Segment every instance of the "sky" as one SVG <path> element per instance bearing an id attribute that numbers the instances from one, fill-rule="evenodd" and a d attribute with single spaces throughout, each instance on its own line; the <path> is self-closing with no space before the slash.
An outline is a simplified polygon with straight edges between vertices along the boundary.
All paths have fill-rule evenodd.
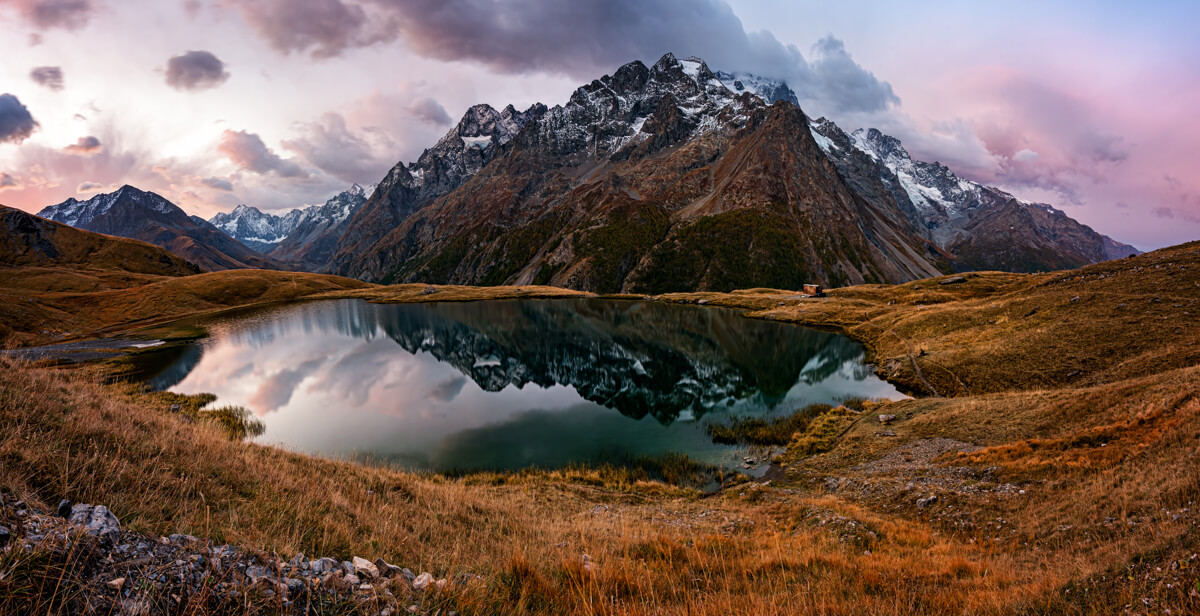
<path id="1" fill-rule="evenodd" d="M 73 197 L 83 199 L 127 183 L 164 195 L 191 213 L 206 217 L 244 202 L 264 210 L 284 210 L 322 202 L 352 183 L 375 184 L 397 161 L 412 161 L 450 128 L 470 105 L 564 104 L 575 88 L 632 60 L 652 62 L 665 52 L 703 57 L 714 70 L 747 71 L 788 81 L 808 115 L 830 117 L 846 130 L 873 126 L 899 138 L 916 159 L 941 162 L 963 176 L 1002 188 L 1024 199 L 1050 203 L 1097 230 L 1145 250 L 1200 239 L 1200 126 L 1200 38 L 1188 30 L 1200 21 L 1200 2 L 1014 1 L 999 3 L 950 1 L 572 0 L 0 0 L 0 203 L 32 211 Z"/>

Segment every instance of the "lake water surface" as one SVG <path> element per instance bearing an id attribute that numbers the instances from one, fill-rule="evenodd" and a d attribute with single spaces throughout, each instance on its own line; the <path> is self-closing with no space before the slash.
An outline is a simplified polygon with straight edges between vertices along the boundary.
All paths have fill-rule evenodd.
<path id="1" fill-rule="evenodd" d="M 832 403 L 847 397 L 903 398 L 865 364 L 862 346 L 842 336 L 770 321 L 749 319 L 729 309 L 633 301 L 575 299 L 412 304 L 371 304 L 356 299 L 311 302 L 217 318 L 204 323 L 211 335 L 161 365 L 150 384 L 184 394 L 215 393 L 219 404 L 246 405 L 267 427 L 258 441 L 320 456 L 376 460 L 405 468 L 444 471 L 496 470 L 621 462 L 635 457 L 682 453 L 704 462 L 740 468 L 742 451 L 713 444 L 704 434 L 703 423 L 735 416 L 780 414 L 817 402 Z"/>

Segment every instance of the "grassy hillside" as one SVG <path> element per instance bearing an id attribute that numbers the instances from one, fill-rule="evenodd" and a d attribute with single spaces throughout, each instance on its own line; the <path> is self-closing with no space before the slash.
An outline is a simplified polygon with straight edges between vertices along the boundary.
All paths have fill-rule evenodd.
<path id="1" fill-rule="evenodd" d="M 743 483 L 712 497 L 646 480 L 634 473 L 610 469 L 472 476 L 456 479 L 325 461 L 229 440 L 220 430 L 167 411 L 172 398 L 104 384 L 94 375 L 4 364 L 0 373 L 0 489 L 49 507 L 60 498 L 109 504 L 128 527 L 155 535 L 183 532 L 289 555 L 377 558 L 444 577 L 467 572 L 483 576 L 479 584 L 429 596 L 419 611 L 468 614 L 963 614 L 1005 614 L 1182 613 L 1200 612 L 1200 398 L 1195 302 L 1200 299 L 1200 244 L 1189 244 L 1130 259 L 1045 275 L 982 274 L 832 290 L 827 298 L 798 299 L 794 291 L 756 289 L 724 294 L 671 294 L 658 299 L 741 306 L 756 316 L 839 329 L 864 342 L 886 376 L 924 397 L 804 419 L 769 483 Z M 225 272 L 159 282 L 134 290 L 38 295 L 33 303 L 66 313 L 82 329 L 118 331 L 194 311 L 302 297 L 355 296 L 381 301 L 461 300 L 558 293 L 548 288 L 374 287 L 338 278 L 267 272 Z M 40 574 L 35 561 L 6 556 L 0 566 L 23 575 L 0 579 L 0 612 L 13 605 L 15 580 L 69 590 L 72 581 Z"/>
<path id="2" fill-rule="evenodd" d="M 163 249 L 144 242 L 89 232 L 37 217 L 22 211 L 0 205 L 0 266 L 15 267 L 71 267 L 76 269 L 117 271 L 148 276 L 184 276 L 199 273 L 198 267 Z"/>

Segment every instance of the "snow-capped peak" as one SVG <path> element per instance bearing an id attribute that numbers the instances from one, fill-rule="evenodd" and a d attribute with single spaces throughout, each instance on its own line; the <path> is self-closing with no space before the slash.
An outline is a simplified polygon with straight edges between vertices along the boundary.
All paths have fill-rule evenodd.
<path id="1" fill-rule="evenodd" d="M 744 72 L 734 72 L 716 71 L 715 76 L 726 87 L 736 94 L 747 92 L 759 97 L 769 104 L 782 100 L 799 106 L 799 101 L 797 95 L 788 85 L 786 81 L 767 78 Z"/>
<path id="2" fill-rule="evenodd" d="M 81 202 L 71 197 L 62 203 L 44 208 L 38 216 L 80 228 L 85 228 L 94 220 L 109 213 L 115 206 L 125 208 L 143 206 L 168 216 L 187 216 L 180 208 L 159 195 L 151 192 L 146 192 L 129 185 L 124 185 L 111 193 L 101 193 Z"/>

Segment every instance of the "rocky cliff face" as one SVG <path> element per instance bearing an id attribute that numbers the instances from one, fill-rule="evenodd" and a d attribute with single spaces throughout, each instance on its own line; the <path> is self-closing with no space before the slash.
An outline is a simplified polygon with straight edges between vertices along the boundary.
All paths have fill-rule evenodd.
<path id="1" fill-rule="evenodd" d="M 1075 267 L 1141 253 L 1134 248 L 1097 233 L 1049 205 L 1022 201 L 1007 192 L 959 177 L 944 165 L 914 160 L 898 140 L 875 129 L 859 129 L 848 135 L 826 118 L 811 123 L 811 129 L 830 158 L 861 193 L 873 199 L 887 199 L 878 188 L 883 188 L 926 237 L 953 255 L 955 268 L 961 270 L 995 270 L 1031 272 Z"/>
<path id="2" fill-rule="evenodd" d="M 364 278 L 371 278 L 372 265 L 372 246 L 416 211 L 435 199 L 452 191 L 480 170 L 532 119 L 545 112 L 545 106 L 538 104 L 520 113 L 510 105 L 500 112 L 487 105 L 478 105 L 469 109 L 457 126 L 411 164 L 398 163 L 379 184 L 365 205 L 352 216 L 338 243 L 328 269 L 336 273 L 348 272 Z"/>
<path id="3" fill-rule="evenodd" d="M 787 101 L 771 105 L 748 90 L 736 95 L 699 59 L 679 60 L 669 54 L 649 68 L 637 61 L 576 90 L 567 104 L 529 115 L 525 126 L 507 142 L 489 142 L 486 166 L 466 167 L 462 184 L 440 196 L 389 202 L 379 195 L 365 206 L 351 226 L 367 221 L 399 221 L 370 244 L 348 231 L 334 271 L 371 280 L 450 282 L 466 284 L 545 283 L 599 291 L 660 291 L 770 286 L 794 288 L 805 282 L 832 284 L 900 281 L 937 274 L 947 256 L 915 232 L 904 215 L 861 198 L 839 175 L 810 133 L 803 112 Z M 384 183 L 399 186 L 411 174 L 401 164 Z M 438 145 L 454 142 L 456 130 Z"/>
<path id="4" fill-rule="evenodd" d="M 320 206 L 312 206 L 303 210 L 296 223 L 286 236 L 272 248 L 270 255 L 275 258 L 304 265 L 310 269 L 319 270 L 325 269 L 337 248 L 338 242 L 349 226 L 351 219 L 374 193 L 376 186 L 362 187 L 355 183 L 351 188 L 336 195 Z"/>
<path id="5" fill-rule="evenodd" d="M 192 219 L 183 210 L 159 195 L 126 185 L 112 193 L 97 195 L 85 201 L 70 199 L 60 204 L 45 208 L 37 214 L 44 218 L 89 231 L 140 240 L 162 247 L 210 271 L 241 268 L 281 269 L 282 264 L 256 252 L 206 221 Z"/>

